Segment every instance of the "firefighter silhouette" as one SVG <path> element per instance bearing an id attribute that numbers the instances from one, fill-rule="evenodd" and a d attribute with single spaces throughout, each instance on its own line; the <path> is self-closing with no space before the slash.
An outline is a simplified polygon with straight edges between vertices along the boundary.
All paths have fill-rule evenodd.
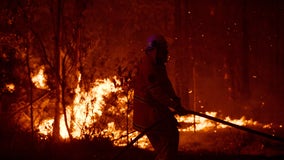
<path id="1" fill-rule="evenodd" d="M 167 42 L 162 35 L 153 35 L 148 38 L 144 56 L 141 60 L 138 67 L 138 71 L 134 79 L 134 85 L 133 124 L 133 128 L 141 132 L 150 129 L 145 133 L 151 143 L 157 154 L 155 159 L 164 160 L 176 159 L 178 148 L 179 138 L 179 134 L 177 126 L 178 124 L 173 114 L 185 115 L 187 112 L 182 106 L 179 98 L 176 94 L 168 77 L 165 65 L 168 58 L 168 49 Z"/>

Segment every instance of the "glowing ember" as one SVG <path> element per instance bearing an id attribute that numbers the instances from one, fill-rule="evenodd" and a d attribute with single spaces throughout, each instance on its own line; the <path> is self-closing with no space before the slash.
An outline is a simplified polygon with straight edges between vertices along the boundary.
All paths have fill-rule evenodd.
<path id="1" fill-rule="evenodd" d="M 52 125 L 54 120 L 52 119 L 47 119 L 49 120 L 44 120 L 40 126 L 38 128 L 40 133 L 44 135 L 50 135 L 52 132 L 52 128 L 53 130 Z"/>
<path id="2" fill-rule="evenodd" d="M 37 88 L 44 89 L 48 89 L 48 86 L 46 84 L 46 75 L 44 73 L 44 68 L 45 67 L 41 66 L 39 71 L 36 75 L 32 75 L 32 82 L 34 83 Z"/>
<path id="3" fill-rule="evenodd" d="M 11 83 L 10 84 L 6 84 L 5 86 L 5 90 L 6 90 L 11 93 L 13 93 L 15 90 L 15 85 Z"/>
<path id="4" fill-rule="evenodd" d="M 39 129 L 39 133 L 43 134 L 44 135 L 51 135 L 51 134 L 53 130 L 53 125 L 54 119 L 46 119 L 48 120 L 44 120 L 38 128 Z M 64 122 L 64 117 L 62 116 L 61 115 L 60 122 L 60 136 L 65 139 L 70 137 L 69 136 Z"/>
<path id="5" fill-rule="evenodd" d="M 268 124 L 266 124 L 262 127 L 265 128 L 271 128 L 272 127 L 272 123 Z M 280 125 L 279 128 L 282 128 L 282 125 Z"/>

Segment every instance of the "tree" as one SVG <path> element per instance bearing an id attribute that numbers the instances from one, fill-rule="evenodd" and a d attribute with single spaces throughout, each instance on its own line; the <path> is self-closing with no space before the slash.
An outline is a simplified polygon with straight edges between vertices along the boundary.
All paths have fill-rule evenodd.
<path id="1" fill-rule="evenodd" d="M 26 71 L 30 68 L 27 60 L 28 56 L 27 52 L 29 38 L 27 33 L 26 35 L 27 27 L 20 27 L 14 24 L 24 25 L 22 20 L 25 19 L 25 15 L 22 13 L 20 7 L 19 9 L 20 2 L 9 1 L 1 1 L 1 19 L 1 28 L 0 32 L 1 38 L 0 37 L 1 57 L 1 112 L 1 118 L 6 117 L 8 118 L 3 120 L 3 127 L 7 127 L 6 129 L 18 130 L 11 125 L 11 123 L 15 123 L 15 120 L 11 118 L 13 114 L 17 109 L 15 104 L 21 104 L 30 100 L 31 95 L 27 87 L 31 87 L 30 83 L 29 71 Z M 33 134 L 33 124 L 31 120 L 31 125 L 30 129 Z M 32 108 L 31 106 L 29 113 L 31 113 L 32 118 Z M 23 108 L 28 111 L 28 107 Z"/>
<path id="2" fill-rule="evenodd" d="M 193 54 L 190 49 L 191 38 L 193 35 L 192 29 L 190 25 L 191 22 L 192 24 L 192 20 L 188 12 L 189 12 L 189 1 L 185 0 L 176 0 L 175 3 L 175 45 L 176 53 L 174 54 L 176 62 L 174 63 L 176 64 L 175 68 L 177 75 L 175 80 L 176 82 L 176 86 L 177 94 L 181 97 L 183 104 L 186 108 L 189 107 L 190 103 L 189 92 L 190 88 L 192 88 L 192 70 L 193 64 L 192 60 Z"/>
<path id="3" fill-rule="evenodd" d="M 238 67 L 242 68 L 240 70 L 241 73 L 240 76 L 240 94 L 242 99 L 244 99 L 248 100 L 248 99 L 250 96 L 250 90 L 249 71 L 249 42 L 248 27 L 247 16 L 248 18 L 247 11 L 247 1 L 245 0 L 243 0 L 242 9 L 242 33 L 243 33 L 242 37 L 243 45 L 242 47 L 243 49 L 240 56 L 240 61 L 241 61 Z"/>

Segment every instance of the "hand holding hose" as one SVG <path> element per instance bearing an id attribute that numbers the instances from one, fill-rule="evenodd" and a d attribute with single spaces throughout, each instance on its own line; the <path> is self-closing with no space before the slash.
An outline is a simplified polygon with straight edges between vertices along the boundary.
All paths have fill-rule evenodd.
<path id="1" fill-rule="evenodd" d="M 189 114 L 189 111 L 184 108 L 180 105 L 176 108 L 175 109 L 176 113 L 180 116 L 183 116 Z"/>

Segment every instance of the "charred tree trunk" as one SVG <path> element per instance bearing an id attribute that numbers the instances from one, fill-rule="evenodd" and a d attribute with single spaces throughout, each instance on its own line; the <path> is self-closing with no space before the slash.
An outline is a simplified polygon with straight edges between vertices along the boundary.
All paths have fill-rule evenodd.
<path id="1" fill-rule="evenodd" d="M 176 60 L 175 65 L 176 75 L 177 73 L 176 80 L 176 86 L 177 94 L 181 97 L 182 103 L 183 104 L 185 108 L 189 108 L 190 106 L 189 100 L 190 102 L 188 91 L 191 85 L 191 82 L 190 77 L 192 77 L 192 73 L 190 68 L 190 55 L 188 45 L 189 41 L 189 24 L 188 9 L 189 5 L 187 0 L 178 0 L 176 1 L 175 2 L 175 35 L 176 39 L 175 43 L 176 51 L 175 58 Z"/>
<path id="2" fill-rule="evenodd" d="M 29 58 L 30 58 L 31 48 L 31 34 L 29 31 L 28 36 L 28 42 L 29 40 L 28 44 L 29 46 L 27 48 L 26 61 L 28 72 L 28 77 L 29 77 L 28 81 L 29 85 L 29 90 L 28 88 L 29 92 L 28 91 L 29 95 L 28 97 L 29 97 L 30 108 L 30 112 L 31 122 L 30 120 L 31 125 L 31 129 L 32 139 L 34 136 L 34 121 L 33 108 L 34 110 L 33 105 L 33 84 L 31 76 L 31 70 Z"/>
<path id="3" fill-rule="evenodd" d="M 67 130 L 70 140 L 74 139 L 73 138 L 72 135 L 70 131 L 70 126 L 69 128 L 68 122 L 66 108 L 67 105 L 66 104 L 65 98 L 66 82 L 66 69 L 64 63 L 61 64 L 62 66 L 61 65 L 62 70 L 61 75 L 62 75 L 61 94 L 62 105 L 64 117 L 65 126 Z M 65 61 L 65 57 L 63 60 L 63 62 Z M 71 121 L 70 122 L 71 124 Z"/>
<path id="4" fill-rule="evenodd" d="M 228 14 L 227 17 L 228 27 L 227 31 L 228 41 L 226 45 L 229 47 L 228 52 L 225 56 L 225 60 L 224 64 L 225 68 L 225 78 L 224 78 L 227 83 L 227 87 L 228 91 L 229 99 L 234 100 L 246 100 L 250 97 L 249 72 L 249 41 L 248 32 L 246 8 L 246 0 L 242 1 L 242 3 L 236 2 L 235 6 L 227 9 Z M 239 28 L 234 21 L 230 19 L 241 19 L 240 26 Z M 243 13 L 240 15 L 237 13 L 239 12 Z"/>
<path id="5" fill-rule="evenodd" d="M 245 0 L 243 1 L 242 12 L 242 21 L 243 41 L 243 51 L 241 52 L 240 59 L 241 63 L 239 67 L 241 67 L 240 82 L 240 94 L 242 99 L 247 99 L 250 97 L 249 72 L 249 38 L 248 33 L 247 14 L 247 1 Z"/>
<path id="6" fill-rule="evenodd" d="M 61 41 L 61 30 L 62 6 L 62 2 L 61 0 L 57 0 L 57 9 L 56 13 L 55 30 L 55 45 L 54 49 L 55 59 L 55 66 L 57 78 L 57 82 L 56 87 L 57 85 L 56 92 L 57 100 L 55 108 L 54 122 L 53 127 L 53 137 L 55 142 L 59 141 L 60 137 L 60 109 L 62 105 L 62 87 L 61 76 L 62 70 L 61 66 L 62 61 L 60 53 Z"/>
<path id="7" fill-rule="evenodd" d="M 179 40 L 181 33 L 180 34 L 181 22 L 181 11 L 180 13 L 181 7 L 181 0 L 176 0 L 175 3 L 175 35 L 176 39 L 175 43 L 176 51 L 175 57 L 176 55 L 175 69 L 177 74 L 175 82 L 176 82 L 176 91 L 178 95 L 181 95 L 181 89 L 179 85 L 180 83 L 180 73 L 179 69 L 180 67 L 180 63 L 177 63 L 179 55 L 177 55 L 181 52 Z"/>
<path id="8" fill-rule="evenodd" d="M 281 84 L 283 81 L 283 77 L 284 73 L 283 70 L 284 66 L 283 51 L 283 43 L 283 39 L 281 38 L 283 34 L 281 31 L 284 32 L 281 30 L 283 27 L 283 21 L 281 15 L 281 4 L 279 0 L 275 0 L 273 6 L 273 10 L 275 11 L 273 14 L 274 20 L 273 18 L 273 23 L 275 30 L 275 53 L 273 57 L 273 63 L 272 61 L 273 67 L 273 79 L 271 83 L 273 90 L 277 91 L 275 92 L 280 92 L 284 89 L 282 84 Z M 281 55 L 282 52 L 282 57 Z"/>

